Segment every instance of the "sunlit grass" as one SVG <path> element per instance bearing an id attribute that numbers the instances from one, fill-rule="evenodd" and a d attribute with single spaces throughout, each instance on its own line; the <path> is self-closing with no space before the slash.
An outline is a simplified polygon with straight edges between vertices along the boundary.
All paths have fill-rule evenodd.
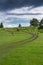
<path id="1" fill-rule="evenodd" d="M 29 42 L 21 46 L 18 46 L 19 47 L 13 48 L 10 51 L 7 51 L 6 48 L 5 51 L 1 51 L 1 53 L 0 53 L 0 65 L 43 65 L 43 33 L 40 33 L 40 32 L 39 33 L 37 29 L 32 29 L 32 28 L 29 28 L 29 29 L 28 28 L 24 30 L 28 30 L 29 32 L 36 33 L 38 32 L 38 38 L 37 39 L 31 42 Z M 16 32 L 16 35 L 17 35 L 17 39 L 19 38 L 19 40 L 22 40 L 28 38 L 28 36 L 31 37 L 31 36 L 23 32 L 19 32 L 20 33 Z M 20 37 L 18 35 L 21 35 Z M 8 32 L 7 33 L 9 35 Z M 22 39 L 20 39 L 20 38 L 22 38 Z M 23 36 L 21 37 L 21 36 Z M 1 33 L 0 33 L 1 34 Z M 14 35 L 15 35 L 15 34 Z M 4 35 L 5 36 L 5 35 Z M 13 36 L 12 37 L 13 37 Z M 5 41 L 5 40 L 4 40 Z M 15 41 L 15 40 L 14 41 Z"/>

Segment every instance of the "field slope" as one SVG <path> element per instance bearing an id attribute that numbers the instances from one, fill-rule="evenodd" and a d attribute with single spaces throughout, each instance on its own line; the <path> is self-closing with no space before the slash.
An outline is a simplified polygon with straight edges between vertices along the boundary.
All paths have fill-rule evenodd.
<path id="1" fill-rule="evenodd" d="M 20 45 L 12 48 L 8 47 L 10 48 L 10 52 L 8 48 L 7 49 L 3 49 L 3 46 L 6 46 L 7 45 L 7 43 L 6 44 L 4 39 L 4 43 L 3 42 L 0 43 L 0 65 L 43 65 L 43 33 L 38 33 L 38 38 L 37 39 L 34 39 L 34 41 L 31 42 L 26 42 L 26 44 L 23 45 Z M 4 32 L 7 30 L 6 34 L 7 33 L 7 35 L 11 35 L 12 37 L 11 38 L 13 41 L 12 43 L 8 43 L 10 45 L 13 43 L 15 44 L 15 42 L 18 42 L 18 41 L 23 41 L 23 40 L 30 39 L 31 38 L 31 35 L 26 33 L 22 31 L 22 32 L 20 31 L 20 32 L 15 32 L 14 28 L 13 30 L 10 30 L 9 31 L 6 29 L 6 30 L 4 30 Z M 33 29 L 29 29 L 27 28 L 26 30 L 29 32 L 31 32 L 36 34 L 37 33 L 36 31 L 38 30 L 35 29 L 34 31 Z M 17 37 L 19 37 L 19 39 L 17 38 L 16 41 L 15 40 L 13 40 L 13 36 L 16 34 Z M 0 33 L 0 36 L 2 33 Z M 13 31 L 13 33 L 11 33 Z M 11 34 L 9 34 L 10 32 Z M 7 38 L 7 36 L 6 37 Z M 1 43 L 3 43 L 1 44 Z M 20 35 L 19 35 L 20 34 Z M 5 35 L 4 35 L 5 36 Z M 2 36 L 1 36 L 2 37 Z M 9 37 L 8 37 L 9 38 Z M 15 38 L 14 38 L 15 39 Z M 5 47 L 4 48 L 5 48 Z"/>

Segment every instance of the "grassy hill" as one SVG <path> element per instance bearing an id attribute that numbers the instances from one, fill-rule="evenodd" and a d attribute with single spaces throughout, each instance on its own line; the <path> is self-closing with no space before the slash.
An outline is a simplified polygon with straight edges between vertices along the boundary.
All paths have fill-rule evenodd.
<path id="1" fill-rule="evenodd" d="M 17 29 L 11 28 L 13 29 L 10 28 L 8 29 L 0 29 L 0 45 L 6 44 L 10 44 L 18 41 L 24 40 L 30 37 L 32 35 L 30 35 L 26 33 L 21 31 L 17 31 Z"/>
<path id="2" fill-rule="evenodd" d="M 30 28 L 26 27 L 28 28 L 24 28 L 23 27 L 21 31 L 21 28 L 20 31 L 17 31 L 16 27 L 14 30 L 14 28 L 12 29 L 0 29 L 0 65 L 43 65 L 43 33 L 38 32 L 37 28 Z M 30 39 L 32 35 L 25 32 L 23 32 L 22 30 L 23 30 L 29 32 L 29 33 L 38 34 L 38 38 L 30 42 L 26 42 L 26 44 L 24 41 L 25 44 L 22 43 L 23 44 L 21 45 L 17 45 L 16 46 L 15 48 L 15 45 L 12 47 L 11 44 L 17 44 L 16 43 L 17 41 L 18 43 L 19 44 L 20 43 L 21 44 L 21 42 L 18 41 L 20 41 L 27 40 L 25 39 Z M 8 47 L 6 48 L 5 49 L 6 46 Z M 10 45 L 8 46 L 6 45 Z M 10 50 L 9 51 L 9 49 L 10 49 Z"/>

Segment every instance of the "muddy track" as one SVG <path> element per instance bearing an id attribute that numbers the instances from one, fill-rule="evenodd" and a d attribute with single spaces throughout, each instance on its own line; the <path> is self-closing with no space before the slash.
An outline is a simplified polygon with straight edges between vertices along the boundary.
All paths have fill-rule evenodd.
<path id="1" fill-rule="evenodd" d="M 5 45 L 1 46 L 0 47 L 0 53 L 5 53 L 9 51 L 14 48 L 18 47 L 27 43 L 29 43 L 36 39 L 38 36 L 38 35 L 31 33 L 27 31 L 22 31 L 28 34 L 31 34 L 32 35 L 31 38 L 26 39 L 21 41 L 10 44 Z"/>

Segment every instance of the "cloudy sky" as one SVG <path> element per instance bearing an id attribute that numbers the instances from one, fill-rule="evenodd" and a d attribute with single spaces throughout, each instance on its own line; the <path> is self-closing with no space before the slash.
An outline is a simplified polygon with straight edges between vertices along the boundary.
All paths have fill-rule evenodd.
<path id="1" fill-rule="evenodd" d="M 43 0 L 0 0 L 0 22 L 3 22 L 5 28 L 6 27 L 14 27 L 18 26 L 18 22 L 21 23 L 23 23 L 21 24 L 26 26 L 30 24 L 29 23 L 30 19 L 35 18 L 36 18 L 40 21 L 43 17 Z M 27 23 L 26 24 L 26 22 L 27 22 Z"/>

